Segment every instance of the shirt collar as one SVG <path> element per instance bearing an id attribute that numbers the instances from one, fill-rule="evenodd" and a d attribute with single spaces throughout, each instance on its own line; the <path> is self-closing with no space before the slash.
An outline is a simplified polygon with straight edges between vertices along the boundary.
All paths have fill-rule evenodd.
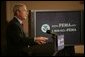
<path id="1" fill-rule="evenodd" d="M 13 16 L 21 23 L 19 24 L 22 24 L 22 20 L 20 20 L 17 16 Z"/>

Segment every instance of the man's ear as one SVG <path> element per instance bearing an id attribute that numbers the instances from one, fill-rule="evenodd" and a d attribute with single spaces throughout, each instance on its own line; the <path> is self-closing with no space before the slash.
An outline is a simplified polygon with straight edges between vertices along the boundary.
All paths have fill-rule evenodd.
<path id="1" fill-rule="evenodd" d="M 17 12 L 16 10 L 16 14 L 19 15 L 19 11 L 20 13 L 19 9 Z"/>

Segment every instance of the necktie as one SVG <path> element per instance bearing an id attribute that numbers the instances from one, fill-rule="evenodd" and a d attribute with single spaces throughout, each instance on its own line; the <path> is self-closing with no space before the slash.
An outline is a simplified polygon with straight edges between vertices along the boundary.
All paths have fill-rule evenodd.
<path id="1" fill-rule="evenodd" d="M 21 30 L 23 35 L 25 36 L 24 31 L 24 27 L 22 22 L 21 26 Z"/>
<path id="2" fill-rule="evenodd" d="M 21 25 L 21 26 L 23 30 L 23 22 Z"/>

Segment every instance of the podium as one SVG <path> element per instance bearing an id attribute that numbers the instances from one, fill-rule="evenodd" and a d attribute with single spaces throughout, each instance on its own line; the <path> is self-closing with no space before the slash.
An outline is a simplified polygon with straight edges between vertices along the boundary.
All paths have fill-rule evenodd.
<path id="1" fill-rule="evenodd" d="M 35 45 L 31 47 L 30 46 L 29 52 L 31 56 L 56 56 L 57 53 L 64 49 L 64 35 L 52 35 L 53 42 L 47 43 L 43 45 Z"/>
<path id="2" fill-rule="evenodd" d="M 54 51 L 53 56 L 55 56 L 60 50 L 64 49 L 64 35 L 52 35 L 52 37 L 54 41 L 53 40 L 54 44 Z"/>

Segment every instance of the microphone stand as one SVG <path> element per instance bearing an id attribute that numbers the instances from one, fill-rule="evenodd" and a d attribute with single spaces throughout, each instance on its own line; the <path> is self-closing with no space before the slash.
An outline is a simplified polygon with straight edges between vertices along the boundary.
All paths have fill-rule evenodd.
<path id="1" fill-rule="evenodd" d="M 56 34 L 52 34 L 53 41 L 54 47 L 54 52 L 52 56 L 55 56 L 58 52 L 58 47 L 57 49 L 58 43 L 57 35 Z"/>
<path id="2" fill-rule="evenodd" d="M 52 35 L 52 36 L 54 47 L 53 46 L 54 50 L 53 56 L 55 56 L 58 52 L 58 36 L 55 34 L 50 31 L 52 30 L 47 30 L 46 34 L 47 33 Z"/>
<path id="3" fill-rule="evenodd" d="M 53 56 L 56 56 L 59 51 L 63 49 L 64 49 L 64 35 L 59 35 L 53 34 L 52 37 L 53 38 L 54 50 Z M 58 38 L 59 38 L 59 39 L 58 40 Z"/>

